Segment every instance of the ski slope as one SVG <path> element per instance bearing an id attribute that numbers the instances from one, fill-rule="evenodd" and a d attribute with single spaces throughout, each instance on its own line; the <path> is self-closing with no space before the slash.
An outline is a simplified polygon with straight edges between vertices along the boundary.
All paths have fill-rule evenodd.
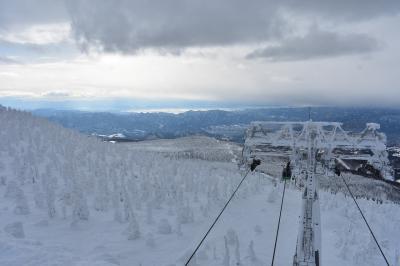
<path id="1" fill-rule="evenodd" d="M 183 265 L 206 231 L 241 178 L 243 173 L 237 166 L 238 146 L 208 138 L 198 137 L 141 143 L 110 144 L 86 137 L 25 113 L 1 109 L 0 148 L 0 265 L 107 265 L 178 266 Z M 283 183 L 263 174 L 251 173 L 197 254 L 193 265 L 270 265 L 274 242 Z M 352 200 L 339 191 L 333 195 L 325 185 L 325 190 L 320 191 L 322 230 L 322 265 L 385 265 Z M 359 197 L 359 203 L 392 265 L 400 265 L 400 206 L 384 198 L 382 204 Z M 275 265 L 291 265 L 296 243 L 301 201 L 300 191 L 290 184 L 286 192 L 278 241 Z M 360 177 L 346 176 L 352 180 Z"/>

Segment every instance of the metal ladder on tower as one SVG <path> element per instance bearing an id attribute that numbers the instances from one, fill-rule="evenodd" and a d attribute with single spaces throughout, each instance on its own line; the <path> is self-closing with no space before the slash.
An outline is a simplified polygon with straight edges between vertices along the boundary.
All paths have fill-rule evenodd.
<path id="1" fill-rule="evenodd" d="M 302 224 L 299 232 L 297 245 L 293 263 L 294 266 L 319 266 L 319 248 L 314 238 L 319 237 L 319 231 L 315 229 L 315 224 L 319 225 L 319 216 L 314 218 L 313 212 L 314 208 L 318 208 L 317 185 L 315 178 L 316 161 L 315 156 L 314 138 L 312 128 L 309 127 L 307 133 L 308 151 L 306 179 L 306 184 L 302 198 L 303 202 L 302 215 Z"/>

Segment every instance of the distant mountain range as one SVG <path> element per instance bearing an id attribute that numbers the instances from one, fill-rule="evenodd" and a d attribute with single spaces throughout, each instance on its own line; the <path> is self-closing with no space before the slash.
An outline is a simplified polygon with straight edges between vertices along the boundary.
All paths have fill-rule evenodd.
<path id="1" fill-rule="evenodd" d="M 190 111 L 178 114 L 166 113 L 121 113 L 99 112 L 67 111 L 62 111 L 50 109 L 40 109 L 32 112 L 36 115 L 45 117 L 68 128 L 72 128 L 84 133 L 97 135 L 118 141 L 134 141 L 161 138 L 173 138 L 197 134 L 206 135 L 238 142 L 242 142 L 245 129 L 250 122 L 266 120 L 277 121 L 304 121 L 309 119 L 309 108 L 266 108 L 262 109 L 249 109 L 234 111 L 211 110 L 207 111 Z M 389 145 L 400 145 L 400 109 L 373 108 L 316 107 L 311 109 L 311 119 L 315 121 L 336 121 L 343 122 L 345 130 L 358 131 L 363 130 L 367 122 L 375 122 L 381 124 L 381 131 L 387 135 Z"/>

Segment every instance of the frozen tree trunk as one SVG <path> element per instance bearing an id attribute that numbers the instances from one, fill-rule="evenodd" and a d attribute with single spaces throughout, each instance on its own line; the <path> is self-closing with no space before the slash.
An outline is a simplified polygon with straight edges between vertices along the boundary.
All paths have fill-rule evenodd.
<path id="1" fill-rule="evenodd" d="M 120 207 L 120 193 L 118 184 L 115 176 L 113 176 L 113 193 L 112 198 L 114 213 L 114 220 L 118 222 L 122 223 L 122 215 Z"/>
<path id="2" fill-rule="evenodd" d="M 6 189 L 4 197 L 9 198 L 13 198 L 15 199 L 17 195 L 19 187 L 15 181 L 10 181 L 7 186 Z"/>
<path id="3" fill-rule="evenodd" d="M 397 249 L 396 248 L 394 259 L 395 257 L 395 260 L 393 264 L 394 265 L 400 265 L 400 251 Z"/>
<path id="4" fill-rule="evenodd" d="M 236 265 L 241 265 L 240 252 L 240 248 L 239 239 L 237 235 L 236 234 L 235 253 Z"/>
<path id="5" fill-rule="evenodd" d="M 44 208 L 44 194 L 42 193 L 40 185 L 37 182 L 33 184 L 34 198 L 35 206 L 40 209 Z"/>
<path id="6" fill-rule="evenodd" d="M 225 235 L 224 238 L 225 252 L 222 265 L 225 266 L 230 266 L 230 255 L 228 245 L 228 241 Z"/>
<path id="7" fill-rule="evenodd" d="M 33 169 L 32 186 L 32 187 L 34 194 L 34 199 L 36 207 L 40 209 L 43 208 L 44 208 L 44 196 L 41 188 L 38 181 L 39 181 L 39 173 L 37 165 L 35 164 L 33 167 L 34 171 Z"/>
<path id="8" fill-rule="evenodd" d="M 133 178 L 132 176 L 129 180 L 128 178 L 128 188 L 132 196 L 132 201 L 135 206 L 136 210 L 140 210 L 142 209 L 142 205 L 141 201 L 139 197 L 139 193 L 137 188 L 137 184 L 139 180 L 139 179 L 135 174 Z"/>
<path id="9" fill-rule="evenodd" d="M 139 238 L 140 238 L 141 235 L 138 222 L 137 222 L 136 218 L 133 213 L 131 213 L 128 228 L 128 240 L 135 240 Z"/>
<path id="10" fill-rule="evenodd" d="M 226 236 L 228 244 L 230 245 L 234 245 L 237 239 L 237 233 L 231 228 L 229 229 L 228 230 Z"/>
<path id="11" fill-rule="evenodd" d="M 97 211 L 106 211 L 108 208 L 108 195 L 109 193 L 107 184 L 107 180 L 105 176 L 104 174 L 98 176 L 98 177 L 95 201 L 94 206 Z"/>
<path id="12" fill-rule="evenodd" d="M 197 187 L 195 188 L 194 197 L 194 202 L 197 203 L 199 202 L 198 191 Z"/>
<path id="13" fill-rule="evenodd" d="M 194 215 L 192 210 L 189 204 L 185 205 L 187 206 L 179 204 L 178 211 L 178 218 L 181 224 L 186 224 L 194 222 Z"/>
<path id="14" fill-rule="evenodd" d="M 147 202 L 146 207 L 146 222 L 151 225 L 152 224 L 154 223 L 153 216 L 153 208 L 151 202 Z"/>
<path id="15" fill-rule="evenodd" d="M 61 208 L 62 215 L 62 219 L 64 219 L 64 221 L 67 217 L 67 209 L 65 204 L 63 204 Z"/>
<path id="16" fill-rule="evenodd" d="M 267 201 L 270 203 L 275 203 L 278 197 L 278 186 L 274 186 L 276 187 L 273 187 L 270 193 L 269 193 Z"/>
<path id="17" fill-rule="evenodd" d="M 162 220 L 161 218 L 158 228 L 158 232 L 161 234 L 171 234 L 172 232 L 172 228 L 168 220 L 164 218 Z"/>
<path id="18" fill-rule="evenodd" d="M 25 235 L 23 226 L 22 222 L 13 222 L 15 223 L 8 224 L 4 227 L 4 231 L 8 234 L 16 238 L 25 238 Z"/>
<path id="19" fill-rule="evenodd" d="M 72 201 L 71 197 L 71 193 L 68 190 L 68 186 L 66 183 L 65 186 L 62 191 L 61 194 L 61 204 L 62 218 L 65 219 L 67 218 L 67 207 L 71 205 Z"/>
<path id="20" fill-rule="evenodd" d="M 159 184 L 156 184 L 154 190 L 154 205 L 155 209 L 160 209 L 162 208 L 161 204 L 163 200 L 163 197 L 161 189 Z"/>
<path id="21" fill-rule="evenodd" d="M 19 188 L 18 189 L 16 195 L 16 205 L 14 211 L 15 214 L 26 215 L 30 213 L 30 211 L 28 203 L 23 190 Z"/>
<path id="22" fill-rule="evenodd" d="M 154 248 L 156 246 L 153 234 L 152 233 L 148 233 L 146 236 L 146 245 L 149 247 Z"/>
<path id="23" fill-rule="evenodd" d="M 180 221 L 178 220 L 180 219 L 176 219 L 176 232 L 178 236 L 182 236 L 183 234 Z"/>
<path id="24" fill-rule="evenodd" d="M 84 197 L 82 189 L 77 184 L 74 186 L 74 190 L 72 194 L 73 207 L 72 216 L 72 224 L 73 226 L 77 224 L 80 220 L 88 220 L 89 216 L 89 210 L 87 204 L 86 197 Z"/>
<path id="25" fill-rule="evenodd" d="M 125 221 L 130 221 L 130 217 L 133 213 L 133 208 L 131 202 L 130 196 L 127 191 L 125 182 L 123 182 L 123 201 L 124 207 Z"/>
<path id="26" fill-rule="evenodd" d="M 213 249 L 213 258 L 214 260 L 218 260 L 217 252 L 216 247 L 214 244 Z"/>
<path id="27" fill-rule="evenodd" d="M 247 256 L 251 262 L 256 262 L 258 260 L 255 253 L 254 248 L 254 244 L 253 240 L 252 240 L 249 245 L 248 250 L 248 256 Z"/>
<path id="28" fill-rule="evenodd" d="M 49 219 L 55 217 L 56 213 L 55 202 L 55 189 L 53 184 L 52 183 L 53 179 L 52 181 L 49 176 L 47 176 L 42 180 L 46 183 L 43 184 L 46 194 L 46 202 Z"/>

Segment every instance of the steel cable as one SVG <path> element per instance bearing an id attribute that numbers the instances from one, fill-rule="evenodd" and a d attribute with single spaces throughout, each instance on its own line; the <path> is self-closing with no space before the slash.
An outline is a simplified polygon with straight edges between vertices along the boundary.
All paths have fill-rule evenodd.
<path id="1" fill-rule="evenodd" d="M 185 264 L 185 266 L 189 265 L 190 262 L 202 244 L 220 217 L 225 210 L 228 205 L 238 190 L 249 173 L 250 171 L 250 169 L 249 169 L 240 182 L 222 209 L 219 214 L 214 221 L 204 236 L 195 249 Z"/>
<path id="2" fill-rule="evenodd" d="M 363 219 L 369 230 L 370 234 L 371 234 L 383 257 L 387 265 L 390 266 L 390 265 L 385 255 L 374 234 L 365 217 L 354 196 L 353 195 L 348 185 L 343 176 L 341 176 L 346 186 L 348 191 L 357 207 Z"/>
<path id="3" fill-rule="evenodd" d="M 281 218 L 282 211 L 284 199 L 286 186 L 286 178 L 284 181 L 284 186 L 282 196 L 280 208 L 280 211 L 279 215 L 278 224 L 277 228 L 275 241 L 274 246 L 273 254 L 272 259 L 271 266 L 275 265 L 274 264 L 275 255 L 277 243 L 279 231 Z"/>

